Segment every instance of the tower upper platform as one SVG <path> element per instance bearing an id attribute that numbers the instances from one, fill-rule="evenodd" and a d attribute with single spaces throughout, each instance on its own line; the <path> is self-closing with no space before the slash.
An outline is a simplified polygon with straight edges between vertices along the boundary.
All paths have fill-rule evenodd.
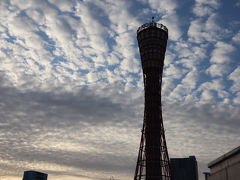
<path id="1" fill-rule="evenodd" d="M 158 70 L 160 74 L 162 73 L 166 49 L 168 37 L 168 31 L 167 27 L 161 24 L 160 24 L 153 21 L 152 22 L 143 24 L 143 25 L 138 28 L 137 33 L 137 37 L 139 48 L 140 55 L 142 64 L 143 72 L 145 74 L 150 71 L 152 72 L 153 68 L 156 70 Z"/>

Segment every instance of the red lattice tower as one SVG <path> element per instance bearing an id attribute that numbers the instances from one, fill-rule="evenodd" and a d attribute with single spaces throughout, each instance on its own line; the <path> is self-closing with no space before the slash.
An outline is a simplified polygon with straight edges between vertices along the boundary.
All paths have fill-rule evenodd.
<path id="1" fill-rule="evenodd" d="M 168 29 L 163 25 L 152 21 L 151 23 L 147 23 L 142 25 L 137 31 L 137 37 L 141 59 L 143 74 L 145 94 L 145 99 L 144 120 L 139 151 L 134 179 L 135 180 L 171 180 L 170 171 L 169 159 L 166 142 L 162 117 L 161 94 L 162 74 L 163 70 L 164 60 L 167 43 L 168 35 Z"/>

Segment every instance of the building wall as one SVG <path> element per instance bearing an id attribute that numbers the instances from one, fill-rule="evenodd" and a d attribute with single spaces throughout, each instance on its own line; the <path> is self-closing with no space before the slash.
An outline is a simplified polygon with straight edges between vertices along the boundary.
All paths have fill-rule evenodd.
<path id="1" fill-rule="evenodd" d="M 209 180 L 240 180 L 240 153 L 237 154 L 231 157 L 226 159 L 223 161 L 216 164 L 211 167 L 210 168 L 211 173 L 208 179 Z"/>
<path id="2" fill-rule="evenodd" d="M 172 180 L 198 180 L 198 170 L 196 158 L 193 156 L 188 157 L 190 158 L 171 158 L 170 161 L 171 172 Z"/>

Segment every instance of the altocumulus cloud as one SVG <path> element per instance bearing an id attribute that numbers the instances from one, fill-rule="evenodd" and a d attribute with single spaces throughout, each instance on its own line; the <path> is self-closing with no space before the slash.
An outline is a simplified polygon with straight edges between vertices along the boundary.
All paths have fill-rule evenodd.
<path id="1" fill-rule="evenodd" d="M 108 0 L 97 1 L 65 0 L 31 0 L 27 1 L 15 0 L 1 0 L 0 5 L 0 105 L 0 136 L 1 140 L 0 151 L 1 158 L 0 165 L 0 179 L 18 180 L 24 170 L 35 169 L 49 173 L 51 179 L 80 179 L 84 180 L 107 179 L 112 175 L 117 179 L 132 179 L 134 172 L 141 130 L 144 104 L 142 75 L 136 39 L 136 29 L 143 23 L 149 21 L 152 15 L 157 16 L 156 20 L 165 24 L 169 29 L 169 39 L 165 62 L 163 81 L 163 114 L 170 157 L 183 157 L 191 155 L 196 155 L 199 162 L 199 174 L 206 169 L 206 164 L 213 159 L 238 145 L 240 141 L 239 134 L 240 95 L 239 76 L 239 21 L 234 12 L 240 10 L 238 5 L 225 6 L 223 2 L 215 0 L 177 1 L 135 0 L 131 1 L 123 0 L 112 1 Z"/>

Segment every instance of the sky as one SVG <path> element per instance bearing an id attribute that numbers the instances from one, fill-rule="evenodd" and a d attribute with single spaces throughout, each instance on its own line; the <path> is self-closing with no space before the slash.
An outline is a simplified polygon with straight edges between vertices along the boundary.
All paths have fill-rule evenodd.
<path id="1" fill-rule="evenodd" d="M 163 115 L 168 151 L 171 158 L 195 155 L 198 162 L 200 180 L 203 180 L 202 171 L 208 171 L 207 164 L 221 155 L 240 145 L 240 60 L 240 0 L 225 1 L 213 0 L 74 0 L 0 0 L 0 180 L 20 180 L 25 170 L 35 170 L 48 173 L 50 180 L 107 180 L 112 176 L 117 180 L 133 180 L 137 157 L 143 120 L 144 94 L 141 65 L 136 37 L 136 29 L 144 23 L 151 21 L 151 17 L 155 16 L 155 21 L 166 25 L 169 31 L 169 37 L 164 66 L 162 93 Z"/>

